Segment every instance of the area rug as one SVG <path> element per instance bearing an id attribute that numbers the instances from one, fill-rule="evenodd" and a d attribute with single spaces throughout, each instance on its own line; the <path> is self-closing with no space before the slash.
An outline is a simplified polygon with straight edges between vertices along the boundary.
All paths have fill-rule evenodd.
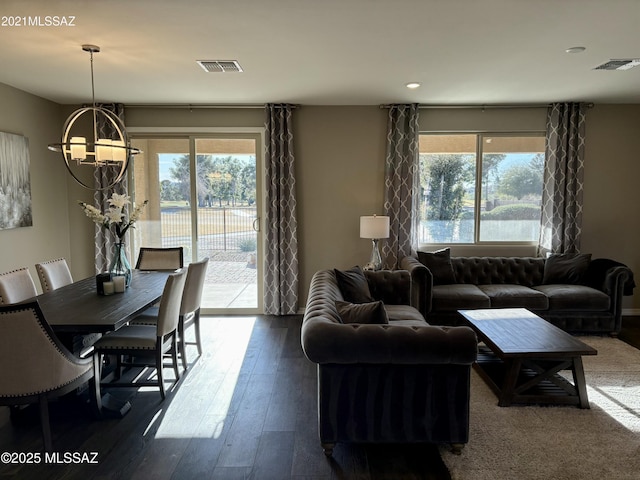
<path id="1" fill-rule="evenodd" d="M 452 480 L 525 480 L 640 479 L 640 351 L 618 339 L 599 337 L 581 337 L 581 340 L 598 350 L 598 355 L 583 357 L 590 409 L 581 409 L 571 406 L 520 406 L 498 407 L 496 396 L 474 370 L 471 381 L 470 438 L 461 455 L 454 455 L 444 446 L 440 447 L 441 456 L 450 471 Z"/>

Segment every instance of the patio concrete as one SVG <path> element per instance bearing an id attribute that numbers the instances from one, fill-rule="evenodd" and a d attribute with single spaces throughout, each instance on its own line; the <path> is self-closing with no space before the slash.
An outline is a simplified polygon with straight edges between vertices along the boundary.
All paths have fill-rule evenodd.
<path id="1" fill-rule="evenodd" d="M 209 252 L 210 260 L 205 281 L 202 300 L 202 309 L 208 309 L 257 308 L 258 304 L 257 291 L 257 270 L 247 265 L 248 254 L 235 252 Z"/>

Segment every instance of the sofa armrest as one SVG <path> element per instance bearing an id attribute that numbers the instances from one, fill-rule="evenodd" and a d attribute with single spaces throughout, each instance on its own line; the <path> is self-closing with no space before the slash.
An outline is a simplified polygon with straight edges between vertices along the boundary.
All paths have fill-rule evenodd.
<path id="1" fill-rule="evenodd" d="M 365 270 L 364 272 L 372 297 L 376 300 L 381 300 L 384 304 L 411 305 L 411 277 L 408 271 L 404 270 L 387 270 L 371 271 Z"/>
<path id="2" fill-rule="evenodd" d="M 429 269 L 416 258 L 411 256 L 406 256 L 400 262 L 400 268 L 409 271 L 411 278 L 411 305 L 417 309 L 425 318 L 432 308 L 432 295 L 433 277 Z"/>
<path id="3" fill-rule="evenodd" d="M 338 324 L 317 315 L 304 316 L 301 334 L 302 347 L 306 356 L 310 361 L 320 364 L 454 364 L 470 365 L 477 359 L 477 338 L 475 333 L 470 327 L 445 327 L 425 325 L 421 326 L 360 324 Z"/>
<path id="4" fill-rule="evenodd" d="M 607 270 L 605 274 L 602 286 L 602 290 L 606 293 L 611 296 L 617 295 L 619 292 L 620 298 L 623 294 L 626 283 L 632 279 L 633 277 L 631 270 L 625 266 L 615 266 Z"/>

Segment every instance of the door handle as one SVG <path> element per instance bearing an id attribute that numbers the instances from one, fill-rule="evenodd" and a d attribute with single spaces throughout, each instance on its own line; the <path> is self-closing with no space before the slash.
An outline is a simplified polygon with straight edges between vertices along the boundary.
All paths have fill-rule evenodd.
<path id="1" fill-rule="evenodd" d="M 260 230 L 260 217 L 256 217 L 253 222 L 253 227 L 254 231 L 259 232 Z"/>

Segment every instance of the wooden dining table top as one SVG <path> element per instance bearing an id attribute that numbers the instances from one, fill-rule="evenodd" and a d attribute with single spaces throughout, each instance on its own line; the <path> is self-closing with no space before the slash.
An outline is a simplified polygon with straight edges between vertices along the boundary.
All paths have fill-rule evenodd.
<path id="1" fill-rule="evenodd" d="M 124 293 L 115 293 L 111 295 L 97 295 L 96 277 L 90 277 L 46 293 L 41 294 L 36 297 L 46 320 L 56 332 L 63 332 L 88 333 L 92 332 L 101 333 L 118 329 L 142 312 L 160 300 L 167 278 L 174 271 L 146 271 L 134 270 L 131 283 Z"/>

